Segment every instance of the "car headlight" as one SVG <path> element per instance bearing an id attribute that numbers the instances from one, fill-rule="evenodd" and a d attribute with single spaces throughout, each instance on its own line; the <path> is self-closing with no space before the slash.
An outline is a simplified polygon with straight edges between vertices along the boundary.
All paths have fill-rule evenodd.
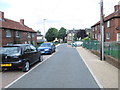
<path id="1" fill-rule="evenodd" d="M 49 51 L 49 49 L 45 49 L 45 51 Z"/>

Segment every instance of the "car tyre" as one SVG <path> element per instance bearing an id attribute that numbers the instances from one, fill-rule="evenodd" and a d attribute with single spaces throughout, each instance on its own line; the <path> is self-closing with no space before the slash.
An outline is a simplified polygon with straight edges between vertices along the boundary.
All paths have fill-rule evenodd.
<path id="1" fill-rule="evenodd" d="M 25 72 L 29 71 L 30 69 L 30 64 L 27 60 L 23 65 L 23 67 L 22 71 Z"/>

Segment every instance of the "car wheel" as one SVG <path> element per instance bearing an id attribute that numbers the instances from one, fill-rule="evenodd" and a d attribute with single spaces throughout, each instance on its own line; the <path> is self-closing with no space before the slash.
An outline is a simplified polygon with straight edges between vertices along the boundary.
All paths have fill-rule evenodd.
<path id="1" fill-rule="evenodd" d="M 43 55 L 39 56 L 39 62 L 42 62 L 43 60 Z"/>
<path id="2" fill-rule="evenodd" d="M 25 72 L 29 71 L 30 69 L 30 64 L 27 60 L 23 65 L 23 67 L 22 71 Z"/>

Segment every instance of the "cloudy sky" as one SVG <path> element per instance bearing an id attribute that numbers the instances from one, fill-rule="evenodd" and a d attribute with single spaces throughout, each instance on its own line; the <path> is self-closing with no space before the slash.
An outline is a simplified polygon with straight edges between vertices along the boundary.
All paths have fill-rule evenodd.
<path id="1" fill-rule="evenodd" d="M 44 20 L 42 19 L 46 19 L 45 22 L 45 28 L 46 32 L 50 27 L 54 27 L 58 29 L 59 29 L 62 27 L 63 27 L 67 29 L 71 29 L 75 28 L 76 29 L 80 29 L 89 28 L 98 21 L 99 21 L 100 17 L 100 0 L 0 0 L 0 11 L 3 11 L 5 16 L 5 18 L 11 19 L 17 21 L 18 21 L 21 19 L 25 19 L 25 24 L 35 30 L 40 30 L 43 34 L 44 28 Z M 120 0 L 103 0 L 104 2 L 104 14 L 107 15 L 113 12 L 114 10 L 114 5 L 118 4 L 118 3 Z"/>

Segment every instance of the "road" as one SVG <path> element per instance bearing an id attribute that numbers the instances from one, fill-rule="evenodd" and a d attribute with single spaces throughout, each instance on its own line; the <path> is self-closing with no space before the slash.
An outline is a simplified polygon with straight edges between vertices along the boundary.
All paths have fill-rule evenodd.
<path id="1" fill-rule="evenodd" d="M 58 52 L 56 53 L 46 61 L 41 64 L 33 70 L 20 79 L 16 82 L 14 83 L 10 86 L 7 88 L 99 88 L 99 87 L 91 74 L 81 58 L 79 54 L 75 48 L 67 47 L 67 45 L 66 44 L 62 44 L 57 48 L 58 50 Z"/>
<path id="2" fill-rule="evenodd" d="M 0 74 L 2 77 L 2 87 L 5 87 L 6 86 L 18 78 L 24 74 L 25 74 L 25 73 L 19 70 L 5 70 L 7 71 L 0 72 Z M 49 56 L 50 55 L 43 55 L 43 60 L 47 59 Z M 35 65 L 30 68 L 32 68 L 36 65 L 40 63 L 36 63 Z"/>

